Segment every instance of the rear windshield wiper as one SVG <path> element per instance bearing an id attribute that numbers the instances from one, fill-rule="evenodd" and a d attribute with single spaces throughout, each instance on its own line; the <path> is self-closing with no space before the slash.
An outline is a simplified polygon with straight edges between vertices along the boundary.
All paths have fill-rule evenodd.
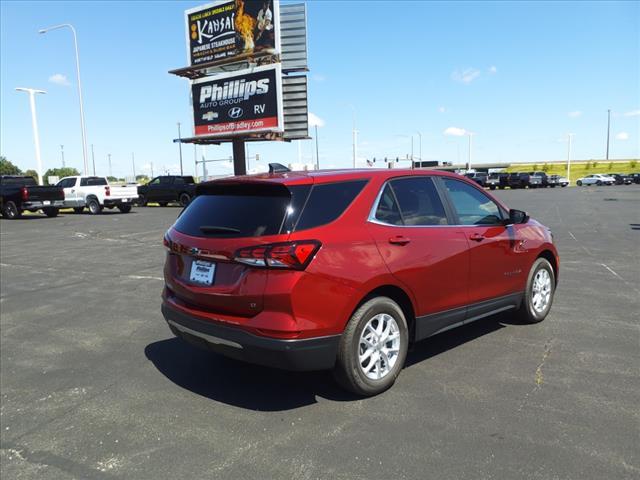
<path id="1" fill-rule="evenodd" d="M 199 227 L 202 232 L 205 233 L 239 233 L 241 232 L 238 228 L 219 226 L 214 226 L 204 225 Z"/>

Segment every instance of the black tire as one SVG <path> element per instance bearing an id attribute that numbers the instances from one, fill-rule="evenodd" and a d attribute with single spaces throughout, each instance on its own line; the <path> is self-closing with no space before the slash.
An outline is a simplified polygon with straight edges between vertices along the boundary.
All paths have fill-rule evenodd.
<path id="1" fill-rule="evenodd" d="M 490 186 L 490 190 L 495 190 L 496 188 L 496 186 L 492 185 Z"/>
<path id="2" fill-rule="evenodd" d="M 48 207 L 42 209 L 46 216 L 50 218 L 57 217 L 59 213 L 59 208 L 55 207 Z"/>
<path id="3" fill-rule="evenodd" d="M 582 181 L 578 180 L 577 182 L 577 186 L 581 186 L 583 185 Z"/>
<path id="4" fill-rule="evenodd" d="M 84 209 L 84 207 L 74 207 L 73 209 L 74 213 L 79 214 L 83 213 Z"/>
<path id="5" fill-rule="evenodd" d="M 187 193 L 181 193 L 179 197 L 179 202 L 182 207 L 184 207 L 188 206 L 191 200 L 191 198 L 189 194 Z"/>
<path id="6" fill-rule="evenodd" d="M 138 204 L 141 206 L 147 206 L 148 201 L 147 200 L 146 196 L 141 194 L 138 199 Z"/>
<path id="7" fill-rule="evenodd" d="M 602 186 L 602 182 L 601 180 L 597 180 L 596 185 L 598 186 Z"/>
<path id="8" fill-rule="evenodd" d="M 534 262 L 530 270 L 522 303 L 517 313 L 521 321 L 525 323 L 538 323 L 544 320 L 549 312 L 553 302 L 556 284 L 555 277 L 555 273 L 549 261 L 541 257 Z M 534 280 L 538 273 L 545 269 L 550 279 L 550 288 L 548 301 L 543 309 L 537 309 L 534 305 Z"/>
<path id="9" fill-rule="evenodd" d="M 168 204 L 168 202 L 158 202 L 159 206 L 162 207 L 166 207 Z"/>
<path id="10" fill-rule="evenodd" d="M 2 213 L 3 217 L 11 220 L 21 218 L 22 214 L 20 210 L 13 201 L 8 201 L 3 203 L 2 209 Z"/>
<path id="11" fill-rule="evenodd" d="M 118 205 L 118 209 L 123 213 L 128 213 L 130 212 L 132 208 L 131 205 L 127 204 L 121 204 L 123 205 Z"/>
<path id="12" fill-rule="evenodd" d="M 99 203 L 97 199 L 96 198 L 92 198 L 87 202 L 87 206 L 89 210 L 90 214 L 95 215 L 99 214 L 102 212 L 103 208 Z"/>
<path id="13" fill-rule="evenodd" d="M 350 319 L 342 335 L 339 345 L 334 375 L 338 383 L 346 389 L 358 395 L 371 396 L 381 393 L 392 386 L 403 367 L 407 355 L 409 338 L 407 323 L 403 312 L 396 302 L 387 297 L 375 297 L 361 305 Z M 360 352 L 360 341 L 363 330 L 375 316 L 382 313 L 389 315 L 393 318 L 398 328 L 399 340 L 398 352 L 394 364 L 381 379 L 372 379 L 368 378 L 361 367 L 359 358 Z M 372 354 L 368 360 L 371 361 Z"/>

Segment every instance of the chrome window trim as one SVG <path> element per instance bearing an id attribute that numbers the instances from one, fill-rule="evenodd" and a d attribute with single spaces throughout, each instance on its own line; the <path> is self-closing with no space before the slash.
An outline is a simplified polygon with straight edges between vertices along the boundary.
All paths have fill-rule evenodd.
<path id="1" fill-rule="evenodd" d="M 459 228 L 463 227 L 466 228 L 470 227 L 474 228 L 483 227 L 494 227 L 498 226 L 507 227 L 513 224 L 506 225 L 502 223 L 492 224 L 467 225 L 463 224 L 429 225 L 396 225 L 381 221 L 376 218 L 375 215 L 384 190 L 388 183 L 395 180 L 406 178 L 414 178 L 414 176 L 399 176 L 386 180 L 381 187 L 375 199 L 366 222 L 385 226 L 399 228 Z M 421 175 L 417 177 L 433 179 L 434 176 L 430 175 Z M 496 204 L 497 208 L 501 211 L 500 205 Z M 491 198 L 487 196 L 488 199 L 493 202 Z"/>

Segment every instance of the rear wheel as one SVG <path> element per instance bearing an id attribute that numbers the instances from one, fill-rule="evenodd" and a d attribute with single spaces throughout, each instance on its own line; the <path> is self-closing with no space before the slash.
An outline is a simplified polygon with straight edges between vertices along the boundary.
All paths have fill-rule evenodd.
<path id="1" fill-rule="evenodd" d="M 190 203 L 191 199 L 190 195 L 186 193 L 182 193 L 179 198 L 179 202 L 182 207 L 185 207 Z"/>
<path id="2" fill-rule="evenodd" d="M 131 205 L 127 204 L 121 204 L 123 205 L 118 205 L 118 209 L 123 213 L 128 213 L 130 212 L 132 208 Z"/>
<path id="3" fill-rule="evenodd" d="M 577 186 L 581 186 L 583 185 L 582 181 L 578 180 L 577 182 Z"/>
<path id="4" fill-rule="evenodd" d="M 138 202 L 139 205 L 142 206 L 146 206 L 147 204 L 147 199 L 145 195 L 139 195 Z"/>
<path id="5" fill-rule="evenodd" d="M 600 180 L 599 179 L 596 183 L 597 186 L 601 186 L 602 185 L 602 181 Z"/>
<path id="6" fill-rule="evenodd" d="M 57 217 L 59 212 L 59 208 L 55 207 L 46 207 L 48 208 L 43 208 L 43 211 L 47 217 L 54 218 L 52 217 Z"/>
<path id="7" fill-rule="evenodd" d="M 544 258 L 538 258 L 534 263 L 529 273 L 527 284 L 523 300 L 518 313 L 521 320 L 527 323 L 537 323 L 543 321 L 550 310 L 553 300 L 555 288 L 555 275 L 552 267 L 548 260 Z"/>
<path id="8" fill-rule="evenodd" d="M 13 201 L 8 201 L 3 203 L 2 210 L 2 214 L 5 218 L 10 219 L 16 219 L 21 217 L 21 212 Z"/>
<path id="9" fill-rule="evenodd" d="M 341 338 L 334 375 L 337 381 L 345 388 L 359 395 L 370 396 L 379 394 L 392 386 L 404 365 L 408 348 L 408 330 L 404 313 L 397 303 L 387 297 L 376 297 L 363 304 L 353 315 L 349 321 Z"/>
<path id="10" fill-rule="evenodd" d="M 103 208 L 102 207 L 99 203 L 97 199 L 93 198 L 88 201 L 87 206 L 89 210 L 89 211 L 92 215 L 96 215 L 101 213 Z"/>

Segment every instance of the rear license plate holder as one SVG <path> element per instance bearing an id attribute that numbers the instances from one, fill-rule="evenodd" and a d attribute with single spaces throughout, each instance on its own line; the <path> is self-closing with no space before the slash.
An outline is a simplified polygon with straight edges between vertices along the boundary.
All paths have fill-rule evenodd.
<path id="1" fill-rule="evenodd" d="M 191 267 L 189 279 L 193 283 L 204 286 L 211 286 L 213 283 L 216 268 L 216 264 L 214 263 L 203 260 L 193 260 Z"/>

